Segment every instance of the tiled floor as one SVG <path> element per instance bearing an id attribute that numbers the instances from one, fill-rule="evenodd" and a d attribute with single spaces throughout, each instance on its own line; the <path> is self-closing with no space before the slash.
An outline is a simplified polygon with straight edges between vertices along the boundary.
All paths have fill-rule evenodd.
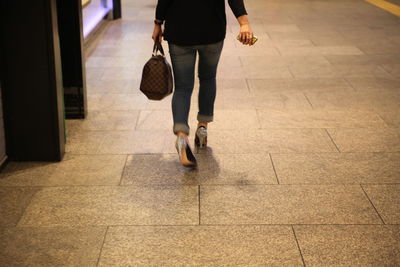
<path id="1" fill-rule="evenodd" d="M 220 66 L 214 122 L 210 125 L 208 149 L 197 153 L 199 169 L 190 172 L 179 165 L 175 150 L 169 97 L 161 102 L 148 101 L 138 90 L 142 67 L 151 55 L 152 42 L 150 38 L 156 0 L 124 0 L 123 5 L 123 20 L 112 21 L 87 60 L 87 75 L 89 116 L 84 120 L 67 120 L 67 153 L 61 163 L 30 162 L 9 164 L 0 175 L 0 266 L 11 266 L 308 266 L 400 266 L 400 18 L 361 0 L 314 1 L 302 0 L 247 0 L 246 5 L 259 40 L 254 47 L 243 47 L 235 39 L 239 26 L 228 9 L 228 31 Z M 190 125 L 195 128 L 197 87 L 193 96 Z"/>

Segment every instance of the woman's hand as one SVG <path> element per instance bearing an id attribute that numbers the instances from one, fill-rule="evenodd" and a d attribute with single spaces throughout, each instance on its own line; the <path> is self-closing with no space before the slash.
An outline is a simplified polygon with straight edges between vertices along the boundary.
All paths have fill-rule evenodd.
<path id="1" fill-rule="evenodd" d="M 241 24 L 240 27 L 240 37 L 239 39 L 242 44 L 247 45 L 251 46 L 252 44 L 253 32 L 250 26 L 250 24 Z"/>
<path id="2" fill-rule="evenodd" d="M 162 38 L 163 32 L 161 26 L 162 25 L 159 25 L 155 24 L 154 27 L 152 38 L 154 41 L 155 42 L 157 41 L 161 43 L 162 42 Z"/>

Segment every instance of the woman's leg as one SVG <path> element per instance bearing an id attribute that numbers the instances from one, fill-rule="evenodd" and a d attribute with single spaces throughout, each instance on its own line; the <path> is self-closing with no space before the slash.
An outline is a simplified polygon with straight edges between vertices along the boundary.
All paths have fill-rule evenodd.
<path id="1" fill-rule="evenodd" d="M 196 50 L 189 46 L 179 46 L 169 43 L 169 50 L 171 58 L 174 75 L 175 88 L 172 100 L 172 108 L 174 124 L 173 129 L 174 134 L 179 135 L 183 134 L 188 135 L 190 128 L 188 124 L 188 118 L 190 107 L 190 102 L 194 84 L 194 71 L 196 59 Z"/>
<path id="2" fill-rule="evenodd" d="M 213 121 L 214 104 L 216 96 L 216 76 L 218 64 L 222 50 L 223 46 L 223 41 L 213 44 L 204 45 L 199 48 L 199 67 L 198 72 L 200 84 L 198 101 L 199 105 L 199 111 L 197 117 L 200 126 L 207 126 L 207 123 Z"/>

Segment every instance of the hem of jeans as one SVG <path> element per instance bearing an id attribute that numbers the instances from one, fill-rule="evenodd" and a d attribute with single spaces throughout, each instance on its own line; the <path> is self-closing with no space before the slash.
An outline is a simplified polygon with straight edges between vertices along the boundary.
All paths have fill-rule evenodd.
<path id="1" fill-rule="evenodd" d="M 175 124 L 174 124 L 173 128 L 173 132 L 175 135 L 179 132 L 183 132 L 187 134 L 188 135 L 189 135 L 190 129 L 188 125 L 181 123 L 177 123 Z"/>
<path id="2" fill-rule="evenodd" d="M 211 115 L 206 115 L 198 114 L 197 117 L 198 122 L 205 123 L 212 122 L 213 120 L 213 115 L 209 116 Z"/>

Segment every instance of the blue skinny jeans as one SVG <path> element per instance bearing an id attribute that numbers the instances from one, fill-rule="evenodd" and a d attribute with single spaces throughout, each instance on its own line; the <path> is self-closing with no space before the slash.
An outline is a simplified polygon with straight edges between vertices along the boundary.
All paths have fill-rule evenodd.
<path id="1" fill-rule="evenodd" d="M 190 129 L 188 122 L 188 117 L 190 109 L 191 98 L 194 86 L 194 78 L 197 53 L 199 54 L 198 75 L 200 85 L 198 99 L 199 110 L 197 114 L 197 121 L 206 123 L 213 121 L 214 104 L 216 96 L 216 78 L 217 68 L 223 46 L 224 41 L 207 45 L 179 46 L 168 42 L 174 76 L 175 88 L 172 99 L 173 127 L 174 135 L 180 131 L 189 135 Z"/>

